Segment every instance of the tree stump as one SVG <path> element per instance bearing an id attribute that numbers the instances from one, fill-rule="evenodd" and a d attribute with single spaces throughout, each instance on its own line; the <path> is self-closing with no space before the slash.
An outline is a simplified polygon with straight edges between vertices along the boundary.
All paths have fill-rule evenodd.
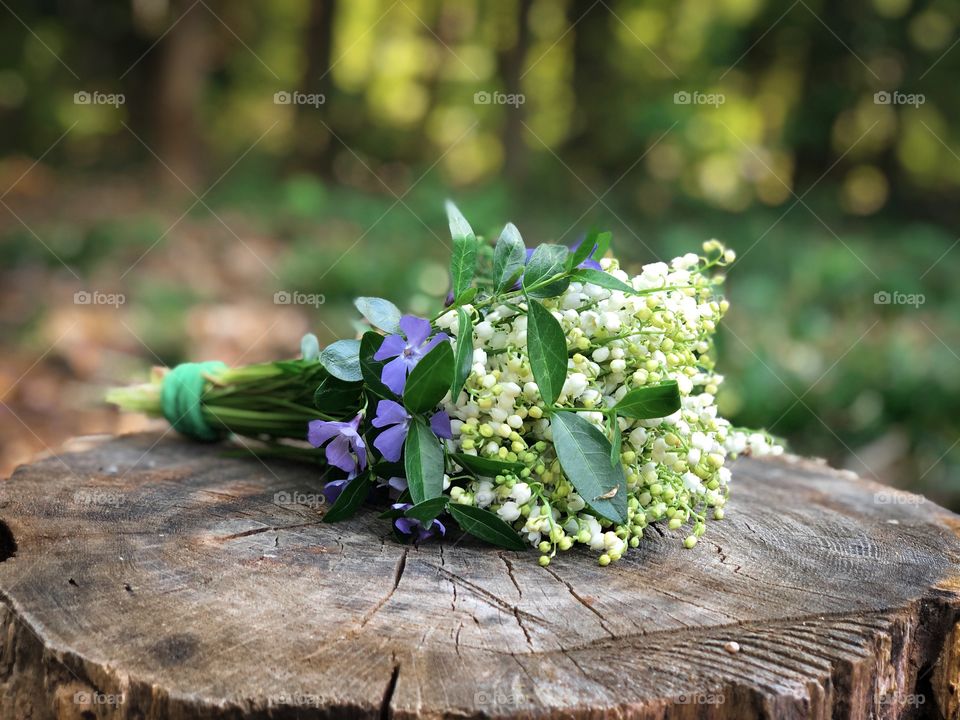
<path id="1" fill-rule="evenodd" d="M 226 457 L 223 449 L 150 434 L 87 441 L 16 471 L 0 490 L 0 718 L 248 718 L 395 717 L 878 718 L 957 717 L 960 662 L 960 518 L 927 501 L 797 458 L 737 461 L 727 519 L 712 524 L 696 548 L 684 551 L 676 534 L 652 527 L 640 548 L 604 569 L 588 551 L 563 552 L 544 570 L 534 553 L 505 552 L 452 534 L 444 544 L 400 545 L 372 509 L 343 524 L 324 525 L 314 502 L 319 485 L 315 468 L 281 461 Z"/>

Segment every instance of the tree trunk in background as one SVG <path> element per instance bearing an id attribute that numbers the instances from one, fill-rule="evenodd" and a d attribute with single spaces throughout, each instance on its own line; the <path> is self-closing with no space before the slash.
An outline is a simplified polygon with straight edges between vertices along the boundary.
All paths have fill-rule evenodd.
<path id="1" fill-rule="evenodd" d="M 610 99 L 616 93 L 609 83 L 611 71 L 606 54 L 612 42 L 610 31 L 610 11 L 607 4 L 593 0 L 573 0 L 568 7 L 568 21 L 573 39 L 573 66 L 572 87 L 575 96 L 572 129 L 562 152 L 578 161 L 587 160 L 600 171 L 610 162 L 605 145 L 610 142 L 614 157 L 621 151 L 617 143 L 623 140 L 609 133 Z"/>
<path id="2" fill-rule="evenodd" d="M 533 0 L 518 0 L 516 16 L 517 38 L 514 46 L 498 54 L 499 74 L 504 83 L 504 91 L 508 94 L 522 94 L 522 77 L 531 39 L 529 16 Z M 523 138 L 524 105 L 506 107 L 506 117 L 502 130 L 502 140 L 505 158 L 504 170 L 508 179 L 515 183 L 521 182 L 526 174 L 527 164 L 526 145 Z"/>
<path id="3" fill-rule="evenodd" d="M 191 6 L 188 0 L 177 0 L 171 4 L 170 23 L 176 23 L 155 49 L 161 56 L 158 68 L 155 120 L 158 141 L 157 154 L 179 179 L 173 177 L 166 168 L 159 168 L 162 182 L 176 192 L 185 192 L 183 184 L 188 185 L 195 193 L 202 194 L 204 188 L 198 187 L 203 176 L 204 141 L 202 136 L 200 111 L 209 70 L 210 48 L 209 22 L 213 19 L 203 5 Z"/>
<path id="4" fill-rule="evenodd" d="M 312 0 L 306 29 L 303 36 L 304 60 L 305 64 L 299 90 L 306 94 L 322 94 L 325 98 L 324 104 L 318 107 L 302 105 L 296 107 L 296 122 L 297 153 L 310 169 L 328 177 L 331 173 L 333 158 L 339 144 L 322 122 L 336 131 L 331 108 L 334 86 L 330 75 L 334 37 L 333 30 L 336 13 L 336 0 Z"/>

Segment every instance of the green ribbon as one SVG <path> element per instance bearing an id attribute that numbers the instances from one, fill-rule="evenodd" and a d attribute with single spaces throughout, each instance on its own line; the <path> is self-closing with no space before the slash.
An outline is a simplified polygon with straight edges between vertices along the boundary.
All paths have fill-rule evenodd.
<path id="1" fill-rule="evenodd" d="M 195 363 L 183 363 L 178 365 L 164 377 L 161 388 L 161 407 L 163 415 L 176 431 L 184 435 L 202 441 L 214 441 L 220 439 L 222 431 L 211 426 L 203 416 L 201 400 L 207 380 L 205 375 L 227 368 L 226 364 L 218 361 Z"/>

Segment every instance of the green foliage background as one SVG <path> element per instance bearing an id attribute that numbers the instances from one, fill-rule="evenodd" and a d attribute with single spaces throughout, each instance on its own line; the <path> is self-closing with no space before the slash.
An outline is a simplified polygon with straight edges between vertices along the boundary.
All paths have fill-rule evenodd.
<path id="1" fill-rule="evenodd" d="M 960 507 L 960 349 L 957 234 L 960 143 L 957 123 L 960 7 L 941 0 L 856 0 L 847 3 L 683 0 L 672 2 L 517 0 L 495 2 L 293 0 L 280 3 L 170 0 L 63 4 L 49 1 L 4 5 L 0 47 L 0 261 L 5 403 L 13 427 L 34 449 L 109 421 L 89 414 L 95 395 L 76 388 L 132 378 L 151 364 L 214 354 L 232 363 L 297 351 L 290 338 L 309 328 L 326 340 L 352 334 L 350 299 L 356 295 L 383 295 L 409 311 L 426 313 L 446 292 L 449 245 L 442 200 L 453 197 L 476 229 L 494 240 L 507 220 L 517 224 L 527 243 L 573 241 L 592 226 L 613 231 L 615 252 L 630 266 L 693 250 L 713 236 L 740 252 L 727 280 L 732 309 L 721 333 L 721 367 L 729 377 L 722 406 L 738 423 L 763 426 L 789 439 L 794 448 Z M 82 289 L 125 293 L 122 308 L 77 307 L 71 294 Z M 323 294 L 324 305 L 277 308 L 272 300 L 276 290 Z M 76 104 L 76 92 L 123 93 L 123 105 Z M 876 304 L 875 293 L 923 294 L 923 304 Z M 322 105 L 276 104 L 275 93 L 323 95 Z M 483 103 L 484 94 L 522 95 L 522 104 Z M 50 400 L 38 402 L 37 377 L 51 377 Z M 60 331 L 79 326 L 83 337 L 60 341 Z"/>

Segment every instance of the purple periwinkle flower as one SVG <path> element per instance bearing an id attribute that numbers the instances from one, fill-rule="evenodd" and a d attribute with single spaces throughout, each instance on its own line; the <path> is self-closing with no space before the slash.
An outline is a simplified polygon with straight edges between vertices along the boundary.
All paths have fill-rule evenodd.
<path id="1" fill-rule="evenodd" d="M 394 462 L 399 460 L 412 416 L 400 404 L 390 400 L 380 400 L 377 407 L 377 413 L 371 424 L 377 428 L 388 428 L 382 431 L 373 442 L 374 446 L 387 461 Z M 443 410 L 431 416 L 430 427 L 438 437 L 447 439 L 452 438 L 452 430 L 449 415 Z"/>
<path id="2" fill-rule="evenodd" d="M 359 424 L 363 417 L 361 413 L 349 422 L 315 420 L 310 422 L 308 428 L 308 441 L 315 447 L 320 448 L 326 444 L 326 459 L 332 465 L 348 473 L 354 474 L 366 467 L 366 447 L 363 439 L 358 432 Z"/>
<path id="3" fill-rule="evenodd" d="M 335 502 L 347 485 L 353 478 L 352 476 L 347 478 L 330 481 L 325 484 L 322 492 L 327 502 L 331 504 Z"/>
<path id="4" fill-rule="evenodd" d="M 406 478 L 395 476 L 385 480 L 380 480 L 377 485 L 378 488 L 388 487 L 390 496 L 394 499 L 398 498 L 402 493 L 408 489 L 408 484 Z"/>
<path id="5" fill-rule="evenodd" d="M 399 324 L 403 334 L 387 336 L 374 356 L 374 360 L 381 361 L 394 358 L 384 366 L 381 379 L 386 386 L 397 395 L 402 394 L 408 374 L 421 358 L 441 342 L 449 339 L 445 333 L 438 333 L 428 340 L 431 330 L 431 326 L 428 320 L 407 315 L 400 319 Z"/>
<path id="6" fill-rule="evenodd" d="M 429 527 L 425 526 L 419 519 L 402 517 L 394 518 L 394 526 L 401 533 L 405 535 L 413 536 L 416 542 L 422 542 L 436 536 L 445 536 L 445 526 L 437 519 L 430 521 Z M 391 506 L 396 510 L 401 510 L 405 511 L 413 506 L 408 503 L 396 503 Z"/>

